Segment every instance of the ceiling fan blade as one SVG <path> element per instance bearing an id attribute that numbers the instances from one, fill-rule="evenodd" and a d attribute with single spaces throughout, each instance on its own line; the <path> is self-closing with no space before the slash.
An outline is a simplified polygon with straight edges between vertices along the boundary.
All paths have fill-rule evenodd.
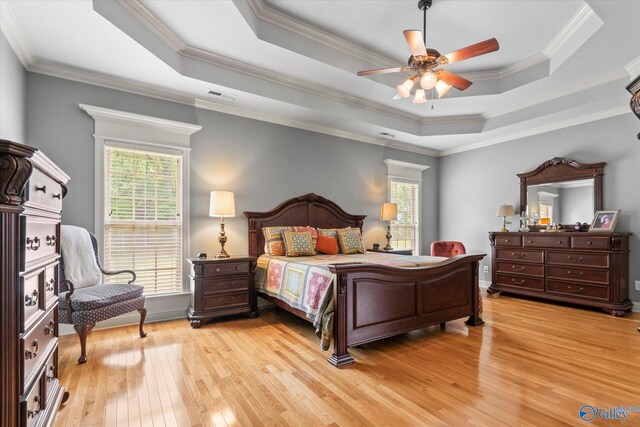
<path id="1" fill-rule="evenodd" d="M 450 72 L 443 70 L 439 70 L 437 73 L 439 79 L 461 91 L 465 90 L 472 85 L 472 82 L 460 76 Z"/>
<path id="2" fill-rule="evenodd" d="M 410 69 L 409 67 L 403 66 L 404 67 L 385 68 L 379 69 L 365 70 L 357 72 L 358 77 L 359 76 L 363 76 L 367 75 L 376 74 L 393 73 L 400 72 Z"/>
<path id="3" fill-rule="evenodd" d="M 447 58 L 449 64 L 457 62 L 495 51 L 499 49 L 498 41 L 494 38 L 484 41 L 452 52 L 443 56 Z"/>
<path id="4" fill-rule="evenodd" d="M 404 30 L 403 33 L 408 45 L 411 52 L 414 57 L 422 56 L 426 56 L 427 52 L 425 44 L 423 40 L 421 31 L 415 30 Z"/>

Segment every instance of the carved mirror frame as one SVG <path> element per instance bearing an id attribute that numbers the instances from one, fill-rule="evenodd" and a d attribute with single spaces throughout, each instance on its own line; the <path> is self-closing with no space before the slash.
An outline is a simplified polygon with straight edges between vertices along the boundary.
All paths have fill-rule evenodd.
<path id="1" fill-rule="evenodd" d="M 556 157 L 543 163 L 533 170 L 529 172 L 517 174 L 520 179 L 520 212 L 526 211 L 527 203 L 527 187 L 530 185 L 537 185 L 594 178 L 594 212 L 603 209 L 603 172 L 606 162 L 594 163 L 580 163 L 574 160 L 566 158 Z M 573 224 L 562 224 L 562 228 L 573 229 Z M 541 229 L 545 226 L 530 226 L 531 229 Z"/>

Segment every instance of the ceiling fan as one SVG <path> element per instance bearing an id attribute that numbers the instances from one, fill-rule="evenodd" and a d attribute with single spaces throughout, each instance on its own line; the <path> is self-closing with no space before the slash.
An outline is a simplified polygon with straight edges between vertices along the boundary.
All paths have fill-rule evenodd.
<path id="1" fill-rule="evenodd" d="M 441 65 L 445 65 L 461 61 L 492 52 L 499 50 L 497 39 L 493 38 L 466 47 L 441 56 L 437 50 L 426 47 L 426 11 L 431 7 L 433 0 L 420 0 L 417 5 L 423 12 L 423 31 L 415 30 L 407 30 L 403 32 L 411 53 L 407 66 L 359 71 L 357 76 L 411 71 L 412 75 L 403 83 L 397 86 L 397 94 L 393 99 L 408 98 L 415 83 L 419 81 L 420 88 L 416 90 L 413 103 L 426 103 L 425 90 L 436 88 L 439 97 L 443 96 L 453 87 L 461 91 L 471 86 L 472 82 L 460 76 L 442 69 L 436 69 Z"/>

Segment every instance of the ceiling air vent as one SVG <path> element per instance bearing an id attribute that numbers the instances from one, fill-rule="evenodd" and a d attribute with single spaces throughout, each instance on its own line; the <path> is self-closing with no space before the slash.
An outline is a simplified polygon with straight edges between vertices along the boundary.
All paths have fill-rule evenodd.
<path id="1" fill-rule="evenodd" d="M 233 103 L 236 100 L 237 96 L 220 92 L 221 91 L 211 90 L 210 90 L 206 93 L 210 96 L 213 97 L 217 100 L 223 102 Z"/>

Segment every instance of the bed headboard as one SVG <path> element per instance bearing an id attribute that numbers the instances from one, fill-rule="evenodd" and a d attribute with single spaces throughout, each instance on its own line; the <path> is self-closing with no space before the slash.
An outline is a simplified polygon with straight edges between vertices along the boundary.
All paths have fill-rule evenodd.
<path id="1" fill-rule="evenodd" d="M 347 213 L 334 202 L 313 193 L 286 200 L 274 209 L 266 212 L 243 212 L 248 219 L 249 255 L 257 257 L 264 253 L 264 238 L 261 227 L 270 226 L 312 226 L 318 228 L 336 228 L 357 227 L 361 229 L 366 215 L 352 215 Z"/>

